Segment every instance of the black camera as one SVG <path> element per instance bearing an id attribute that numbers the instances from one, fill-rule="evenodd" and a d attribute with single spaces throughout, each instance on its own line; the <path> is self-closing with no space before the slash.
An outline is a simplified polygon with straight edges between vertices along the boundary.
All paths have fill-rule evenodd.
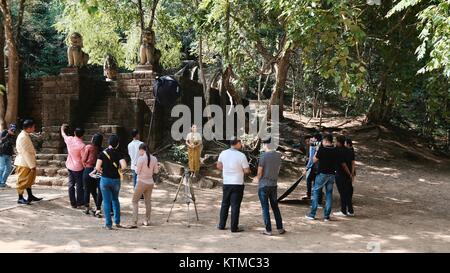
<path id="1" fill-rule="evenodd" d="M 320 146 L 321 142 L 319 141 L 310 141 L 310 146 L 314 147 L 319 146 Z"/>

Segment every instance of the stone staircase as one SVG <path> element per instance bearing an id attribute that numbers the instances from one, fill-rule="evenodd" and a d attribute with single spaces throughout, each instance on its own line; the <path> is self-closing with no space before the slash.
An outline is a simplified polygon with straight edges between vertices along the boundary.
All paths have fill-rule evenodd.
<path id="1" fill-rule="evenodd" d="M 58 151 L 66 152 L 66 147 L 60 134 L 60 127 L 58 126 L 45 127 L 44 139 L 44 143 L 42 148 L 37 156 L 37 174 L 36 183 L 40 185 L 57 186 L 67 185 L 68 177 L 68 171 L 65 165 L 67 154 L 59 154 Z M 107 141 L 110 135 L 118 132 L 121 127 L 117 125 L 108 125 L 108 102 L 107 98 L 104 98 L 97 103 L 96 103 L 83 125 L 85 132 L 83 139 L 86 144 L 90 143 L 94 134 L 100 133 L 104 136 L 103 147 L 107 147 Z"/>
<path id="2" fill-rule="evenodd" d="M 67 154 L 36 154 L 37 164 L 37 173 L 36 184 L 40 185 L 55 186 L 60 186 L 67 185 L 68 170 L 66 169 L 65 164 L 67 158 Z"/>
<path id="3" fill-rule="evenodd" d="M 102 132 L 103 133 L 101 129 L 101 126 L 108 123 L 108 109 L 107 100 L 103 100 L 96 104 L 94 109 L 90 114 L 83 127 L 85 130 L 85 134 L 83 138 L 85 142 L 85 143 L 89 143 L 91 140 L 94 134 Z"/>

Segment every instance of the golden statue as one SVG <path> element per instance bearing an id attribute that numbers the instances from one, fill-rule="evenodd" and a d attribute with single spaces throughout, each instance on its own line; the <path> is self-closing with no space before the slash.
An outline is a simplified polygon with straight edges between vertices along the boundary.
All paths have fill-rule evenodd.
<path id="1" fill-rule="evenodd" d="M 202 151 L 203 146 L 202 141 L 202 136 L 201 134 L 197 132 L 197 127 L 194 123 L 191 128 L 191 132 L 186 136 L 186 144 L 188 147 L 188 158 L 189 168 L 191 172 L 193 172 L 195 177 L 199 177 L 198 176 L 200 169 L 200 159 Z"/>
<path id="2" fill-rule="evenodd" d="M 89 55 L 86 53 L 82 51 L 83 45 L 83 41 L 82 37 L 79 33 L 75 32 L 70 35 L 69 40 L 70 38 L 70 45 L 67 52 L 68 54 L 68 66 L 71 67 L 82 67 L 87 65 L 89 59 Z"/>

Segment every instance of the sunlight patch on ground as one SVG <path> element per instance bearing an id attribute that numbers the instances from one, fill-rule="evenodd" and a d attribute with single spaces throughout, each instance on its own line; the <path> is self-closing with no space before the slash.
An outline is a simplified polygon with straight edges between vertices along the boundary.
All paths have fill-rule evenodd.
<path id="1" fill-rule="evenodd" d="M 404 235 L 394 235 L 389 237 L 390 239 L 403 241 L 404 240 L 410 240 L 412 239 L 408 236 Z"/>

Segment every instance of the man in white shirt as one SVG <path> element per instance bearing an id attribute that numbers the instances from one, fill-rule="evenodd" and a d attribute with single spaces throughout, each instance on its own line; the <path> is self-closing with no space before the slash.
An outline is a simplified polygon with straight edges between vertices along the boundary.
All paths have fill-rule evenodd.
<path id="1" fill-rule="evenodd" d="M 139 146 L 144 143 L 138 139 L 140 139 L 140 135 L 137 129 L 133 129 L 131 134 L 133 138 L 133 139 L 128 145 L 128 153 L 130 157 L 131 161 L 130 168 L 131 166 L 133 182 L 134 187 L 136 186 L 137 178 L 136 170 L 137 164 L 137 160 L 139 156 Z"/>
<path id="2" fill-rule="evenodd" d="M 239 222 L 240 206 L 243 198 L 244 188 L 244 175 L 250 173 L 249 164 L 245 155 L 239 151 L 242 147 L 241 141 L 235 138 L 230 141 L 231 148 L 221 152 L 218 159 L 217 168 L 222 171 L 223 177 L 223 196 L 220 213 L 220 221 L 217 228 L 220 230 L 224 230 L 228 216 L 228 212 L 231 205 L 231 232 L 239 232 L 244 231 L 238 227 Z"/>

